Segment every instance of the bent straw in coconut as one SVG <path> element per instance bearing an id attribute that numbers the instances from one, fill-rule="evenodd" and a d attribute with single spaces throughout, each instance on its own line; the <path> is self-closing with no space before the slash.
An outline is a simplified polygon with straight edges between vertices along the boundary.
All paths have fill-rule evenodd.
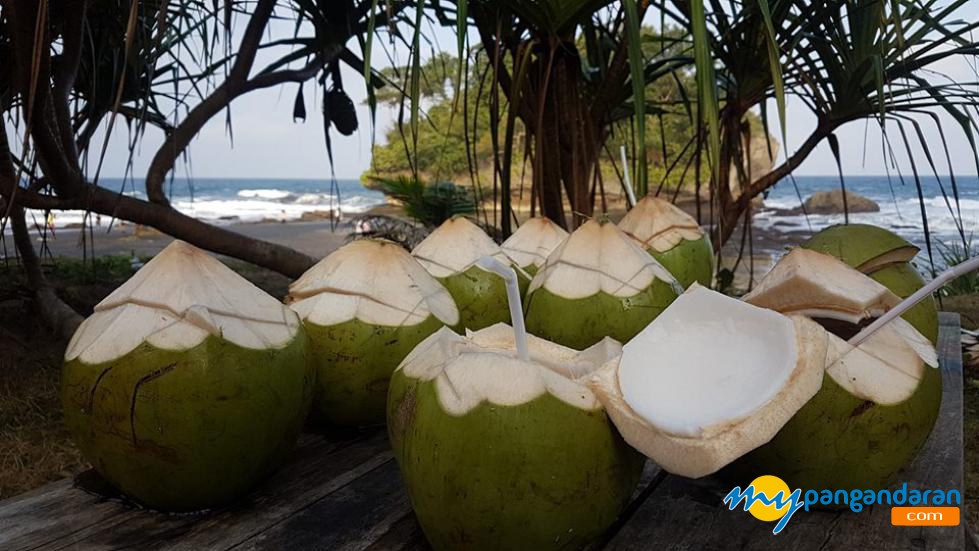
<path id="1" fill-rule="evenodd" d="M 852 346 L 857 347 L 879 329 L 895 318 L 901 315 L 948 282 L 975 270 L 979 269 L 979 255 L 944 271 L 937 276 L 930 282 L 916 292 L 905 299 L 862 330 L 847 342 Z"/>
<path id="2" fill-rule="evenodd" d="M 522 303 L 516 272 L 513 268 L 490 256 L 484 256 L 475 263 L 481 268 L 498 275 L 504 279 L 506 286 L 512 327 L 514 332 L 515 341 L 518 357 L 524 361 L 529 361 L 529 351 L 527 341 L 527 334 L 524 322 Z"/>

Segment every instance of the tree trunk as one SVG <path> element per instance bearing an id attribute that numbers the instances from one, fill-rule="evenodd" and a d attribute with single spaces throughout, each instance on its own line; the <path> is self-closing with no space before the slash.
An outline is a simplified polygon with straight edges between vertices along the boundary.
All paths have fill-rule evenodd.
<path id="1" fill-rule="evenodd" d="M 59 298 L 48 283 L 41 270 L 25 220 L 24 210 L 17 205 L 10 209 L 10 221 L 15 244 L 27 275 L 28 283 L 33 292 L 36 306 L 43 319 L 56 335 L 66 340 L 70 339 L 79 325 L 84 320 L 81 316 Z M 0 199 L 0 206 L 5 206 L 5 202 Z"/>

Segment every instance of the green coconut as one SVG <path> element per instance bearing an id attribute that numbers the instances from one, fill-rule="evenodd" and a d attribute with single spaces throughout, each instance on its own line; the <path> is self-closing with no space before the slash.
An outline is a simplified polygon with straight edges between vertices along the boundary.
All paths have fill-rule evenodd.
<path id="1" fill-rule="evenodd" d="M 501 249 L 514 263 L 518 267 L 532 278 L 544 264 L 550 253 L 570 235 L 562 228 L 546 217 L 535 217 L 526 221 L 501 245 Z"/>
<path id="2" fill-rule="evenodd" d="M 401 469 L 416 516 L 429 542 L 438 550 L 483 549 L 579 549 L 606 531 L 628 502 L 640 476 L 644 459 L 622 440 L 593 394 L 575 379 L 584 376 L 618 353 L 620 346 L 609 338 L 582 353 L 529 336 L 530 360 L 519 360 L 515 353 L 512 330 L 503 323 L 462 337 L 444 328 L 418 346 L 392 376 L 388 407 L 388 428 L 394 454 Z"/>
<path id="3" fill-rule="evenodd" d="M 622 355 L 592 373 L 586 380 L 627 442 L 670 473 L 693 478 L 709 475 L 773 437 L 821 388 L 829 334 L 817 324 L 801 316 L 787 316 L 748 304 L 695 284 L 625 346 Z"/>
<path id="4" fill-rule="evenodd" d="M 67 348 L 61 383 L 61 396 L 67 427 L 83 455 L 106 480 L 135 500 L 155 509 L 186 511 L 217 507 L 239 497 L 276 467 L 294 445 L 310 406 L 313 372 L 306 359 L 306 338 L 297 315 L 209 255 L 183 242 L 175 241 L 99 304 L 77 330 Z"/>
<path id="5" fill-rule="evenodd" d="M 647 325 L 677 297 L 678 286 L 673 276 L 633 240 L 611 222 L 592 220 L 582 225 L 554 250 L 529 286 L 526 302 L 526 324 L 528 331 L 544 339 L 579 350 L 589 347 L 607 336 L 625 343 Z"/>
<path id="6" fill-rule="evenodd" d="M 880 284 L 828 255 L 799 248 L 787 254 L 744 300 L 779 312 L 810 316 L 831 331 L 826 373 L 821 391 L 795 415 L 770 442 L 741 459 L 729 472 L 743 482 L 761 474 L 773 474 L 785 480 L 791 488 L 814 489 L 880 489 L 888 486 L 919 452 L 935 424 L 941 401 L 941 374 L 936 368 L 937 358 L 929 340 L 903 319 L 895 319 L 855 350 L 844 342 L 862 327 L 900 302 L 899 297 Z"/>
<path id="7" fill-rule="evenodd" d="M 492 256 L 510 265 L 514 264 L 483 230 L 464 217 L 458 216 L 445 222 L 414 248 L 412 254 L 428 272 L 443 284 L 454 300 L 459 312 L 459 322 L 454 327 L 457 331 L 476 330 L 501 322 L 510 323 L 510 317 L 505 285 L 501 278 L 476 266 L 476 262 L 483 256 Z"/>
<path id="8" fill-rule="evenodd" d="M 920 249 L 891 231 L 875 226 L 863 224 L 831 225 L 814 235 L 802 247 L 832 255 L 881 283 L 901 298 L 907 298 L 925 284 L 924 280 L 911 263 Z M 938 323 L 937 306 L 933 297 L 928 297 L 902 316 L 936 345 L 938 335 Z"/>
<path id="9" fill-rule="evenodd" d="M 310 343 L 310 355 L 317 371 L 313 410 L 319 420 L 331 425 L 360 426 L 383 423 L 389 380 L 392 372 L 415 346 L 444 325 L 454 326 L 460 320 L 455 304 L 445 288 L 399 245 L 381 240 L 361 239 L 345 245 L 315 265 L 290 286 L 290 305 L 304 322 Z"/>
<path id="10" fill-rule="evenodd" d="M 814 235 L 802 246 L 807 249 L 814 250 L 834 256 L 863 273 L 868 274 L 892 264 L 899 264 L 911 261 L 919 251 L 917 247 L 893 232 L 880 227 L 866 224 L 831 225 Z"/>
<path id="11" fill-rule="evenodd" d="M 634 239 L 671 273 L 685 289 L 695 282 L 707 287 L 711 285 L 714 272 L 714 254 L 710 240 L 694 218 L 667 200 L 652 196 L 646 196 L 627 213 L 619 223 L 619 228 Z"/>

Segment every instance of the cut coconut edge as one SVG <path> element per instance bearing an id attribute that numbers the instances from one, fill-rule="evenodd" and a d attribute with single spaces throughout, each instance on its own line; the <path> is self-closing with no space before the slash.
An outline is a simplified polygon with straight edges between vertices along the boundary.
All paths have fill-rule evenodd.
<path id="1" fill-rule="evenodd" d="M 591 220 L 584 223 L 551 252 L 545 263 L 534 277 L 527 291 L 528 295 L 539 288 L 543 288 L 556 295 L 569 299 L 581 299 L 603 292 L 611 296 L 623 298 L 636 295 L 646 290 L 657 280 L 663 281 L 678 292 L 683 292 L 673 275 L 640 246 L 637 242 L 612 223 Z"/>
<path id="2" fill-rule="evenodd" d="M 507 239 L 500 246 L 503 252 L 514 261 L 515 265 L 525 269 L 531 266 L 539 268 L 545 263 L 548 256 L 556 248 L 568 237 L 569 233 L 546 217 L 535 217 L 526 221 Z"/>
<path id="3" fill-rule="evenodd" d="M 814 322 L 798 315 L 789 317 L 733 299 L 695 284 L 623 348 L 623 353 L 585 379 L 627 442 L 669 472 L 692 479 L 708 475 L 770 440 L 822 387 L 828 343 L 826 331 Z M 707 334 L 683 330 L 684 323 L 717 329 Z M 763 363 L 752 359 L 761 350 L 765 356 Z M 741 346 L 746 354 L 735 354 L 731 346 Z"/>
<path id="4" fill-rule="evenodd" d="M 621 230 L 635 240 L 644 248 L 663 253 L 671 250 L 684 241 L 695 241 L 704 238 L 703 229 L 699 226 L 694 218 L 672 203 L 663 199 L 652 196 L 646 196 L 627 212 L 618 225 Z"/>
<path id="5" fill-rule="evenodd" d="M 517 354 L 513 329 L 503 322 L 474 332 L 469 330 L 464 337 L 447 328 L 442 328 L 420 343 L 397 368 L 405 377 L 425 382 L 434 381 L 440 406 L 448 415 L 463 416 L 484 402 L 500 406 L 519 406 L 548 393 L 569 406 L 588 411 L 600 409 L 601 405 L 594 393 L 581 380 L 621 353 L 622 345 L 609 337 L 582 351 L 574 350 L 528 334 L 529 361 L 520 360 Z"/>
<path id="6" fill-rule="evenodd" d="M 491 256 L 511 265 L 526 277 L 530 279 L 500 247 L 489 236 L 482 228 L 463 216 L 456 216 L 444 222 L 412 250 L 411 255 L 435 278 L 442 279 L 462 273 L 475 266 L 478 260 L 484 256 Z"/>
<path id="7" fill-rule="evenodd" d="M 209 336 L 214 336 L 244 348 L 260 350 L 286 347 L 301 330 L 301 323 L 296 313 L 205 252 L 177 239 L 143 266 L 140 270 L 96 306 L 93 313 L 78 327 L 65 352 L 65 361 L 78 360 L 88 364 L 98 364 L 117 359 L 131 352 L 144 342 L 160 350 L 186 350 L 198 345 Z"/>
<path id="8" fill-rule="evenodd" d="M 330 326 L 356 319 L 371 325 L 397 327 L 421 324 L 432 315 L 444 325 L 452 326 L 459 322 L 459 313 L 454 301 L 444 286 L 401 246 L 390 241 L 374 239 L 359 239 L 343 246 L 320 261 L 306 272 L 290 286 L 287 304 L 305 321 L 321 326 Z"/>

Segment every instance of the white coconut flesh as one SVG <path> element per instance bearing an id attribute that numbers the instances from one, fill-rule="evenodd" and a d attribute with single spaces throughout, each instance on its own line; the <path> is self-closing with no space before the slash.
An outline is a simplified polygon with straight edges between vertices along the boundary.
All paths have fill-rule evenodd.
<path id="1" fill-rule="evenodd" d="M 676 279 L 632 239 L 613 224 L 591 220 L 582 225 L 554 250 L 529 286 L 528 293 L 542 287 L 554 294 L 569 299 L 578 299 L 592 296 L 601 291 L 615 297 L 630 297 L 646 290 L 658 279 L 678 288 Z"/>
<path id="2" fill-rule="evenodd" d="M 784 313 L 792 313 L 813 318 L 831 331 L 827 372 L 835 382 L 854 396 L 880 404 L 896 404 L 908 399 L 915 391 L 927 365 L 937 367 L 937 355 L 931 343 L 903 318 L 895 319 L 855 349 L 844 340 L 899 303 L 901 299 L 876 281 L 829 255 L 804 249 L 795 249 L 783 257 L 744 300 L 752 304 Z"/>
<path id="3" fill-rule="evenodd" d="M 458 310 L 447 290 L 406 251 L 395 243 L 379 240 L 361 239 L 345 245 L 313 266 L 290 286 L 290 306 L 302 319 L 321 326 L 335 325 L 356 319 L 368 324 L 395 327 L 420 324 L 432 316 L 447 325 L 455 325 L 459 319 Z"/>
<path id="4" fill-rule="evenodd" d="M 144 342 L 163 350 L 186 350 L 199 344 L 207 337 L 213 335 L 244 348 L 265 349 L 282 347 L 294 338 L 300 327 L 298 316 L 277 300 L 252 284 L 210 255 L 182 241 L 174 241 L 123 284 L 96 306 L 93 314 L 82 323 L 69 343 L 65 357 L 67 362 L 75 359 L 92 364 L 114 360 L 130 352 Z"/>
<path id="5" fill-rule="evenodd" d="M 539 267 L 544 264 L 547 258 L 554 249 L 569 236 L 568 232 L 546 217 L 535 217 L 524 222 L 501 246 L 502 251 L 519 266 L 524 267 L 532 266 Z"/>
<path id="6" fill-rule="evenodd" d="M 407 377 L 424 381 L 434 381 L 441 409 L 452 415 L 460 417 L 485 402 L 500 406 L 515 406 L 527 403 L 548 393 L 570 406 L 585 410 L 594 410 L 601 407 L 594 394 L 576 379 L 587 375 L 621 352 L 621 345 L 609 337 L 583 351 L 577 351 L 528 335 L 530 361 L 520 360 L 516 354 L 512 328 L 502 323 L 462 336 L 444 327 L 422 342 L 409 354 L 398 368 Z"/>
<path id="7" fill-rule="evenodd" d="M 635 205 L 619 222 L 619 228 L 637 241 L 645 248 L 660 252 L 670 251 L 685 240 L 699 240 L 705 235 L 694 218 L 667 200 L 647 195 Z"/>
<path id="8" fill-rule="evenodd" d="M 473 266 L 482 256 L 492 256 L 508 264 L 512 263 L 496 243 L 480 227 L 461 216 L 447 220 L 415 247 L 411 253 L 431 275 L 437 278 L 444 278 L 464 272 Z"/>
<path id="9" fill-rule="evenodd" d="M 691 478 L 708 475 L 771 439 L 822 386 L 828 335 L 820 326 L 803 317 L 790 317 L 744 303 L 695 284 L 625 346 L 621 357 L 606 364 L 588 380 L 626 441 L 670 472 Z"/>

